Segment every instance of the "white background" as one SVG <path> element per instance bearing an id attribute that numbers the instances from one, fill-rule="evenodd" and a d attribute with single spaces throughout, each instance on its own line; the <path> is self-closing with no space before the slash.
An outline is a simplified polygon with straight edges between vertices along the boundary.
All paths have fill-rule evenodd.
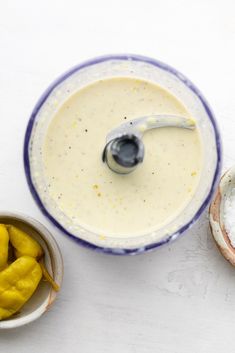
<path id="1" fill-rule="evenodd" d="M 65 268 L 64 284 L 58 300 L 51 310 L 39 320 L 29 326 L 9 331 L 0 331 L 0 353 L 49 353 L 53 352 L 106 353 L 213 353 L 234 353 L 235 315 L 235 271 L 220 255 L 211 238 L 208 228 L 208 220 L 205 214 L 195 228 L 175 243 L 148 254 L 132 257 L 116 257 L 98 254 L 80 247 L 57 230 L 40 213 L 29 192 L 24 175 L 22 157 L 22 147 L 25 129 L 31 111 L 37 99 L 52 80 L 72 66 L 86 59 L 108 53 L 135 53 L 154 57 L 179 69 L 201 89 L 213 108 L 221 129 L 224 148 L 224 170 L 235 163 L 235 49 L 235 0 L 175 0 L 115 1 L 109 0 L 85 1 L 59 0 L 21 1 L 0 0 L 0 206 L 1 210 L 19 211 L 30 215 L 40 220 L 52 230 L 62 250 Z"/>

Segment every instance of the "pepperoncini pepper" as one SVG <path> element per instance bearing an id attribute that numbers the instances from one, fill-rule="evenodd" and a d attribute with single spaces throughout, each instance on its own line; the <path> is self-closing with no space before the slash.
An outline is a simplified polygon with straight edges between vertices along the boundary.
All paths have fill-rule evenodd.
<path id="1" fill-rule="evenodd" d="M 18 257 L 26 255 L 39 259 L 43 256 L 43 250 L 39 243 L 28 235 L 28 234 L 14 226 L 8 224 L 7 228 L 9 233 L 10 241 L 15 250 L 15 255 L 18 259 Z"/>
<path id="2" fill-rule="evenodd" d="M 44 251 L 40 244 L 28 234 L 14 226 L 0 224 L 0 320 L 6 319 L 16 313 L 28 300 L 34 292 L 43 276 L 52 286 L 54 290 L 58 291 L 59 287 L 55 282 L 48 272 L 43 261 Z"/>
<path id="3" fill-rule="evenodd" d="M 41 267 L 44 278 L 50 283 L 55 291 L 59 291 L 59 287 L 55 282 L 48 272 L 43 262 L 42 258 L 44 254 L 44 252 L 40 244 L 26 233 L 14 226 L 10 225 L 7 226 L 11 243 L 14 248 L 14 250 L 16 258 L 18 258 L 25 255 L 31 256 L 39 260 L 39 263 Z"/>
<path id="4" fill-rule="evenodd" d="M 7 265 L 8 255 L 8 251 L 9 237 L 7 229 L 5 225 L 4 224 L 0 224 L 0 271 L 6 267 Z"/>
<path id="5" fill-rule="evenodd" d="M 42 271 L 40 266 L 34 257 L 27 256 L 21 256 L 0 273 L 0 320 L 5 319 L 17 312 L 28 300 L 32 295 L 36 289 L 42 277 Z"/>

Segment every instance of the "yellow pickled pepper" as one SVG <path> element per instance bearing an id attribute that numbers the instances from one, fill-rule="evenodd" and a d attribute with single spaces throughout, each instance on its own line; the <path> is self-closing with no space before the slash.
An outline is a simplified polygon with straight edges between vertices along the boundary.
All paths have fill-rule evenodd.
<path id="1" fill-rule="evenodd" d="M 6 319 L 18 311 L 28 300 L 32 295 L 36 289 L 42 277 L 42 271 L 40 266 L 34 257 L 27 256 L 21 256 L 0 273 L 0 320 Z"/>
<path id="2" fill-rule="evenodd" d="M 0 271 L 6 267 L 7 266 L 8 254 L 8 253 L 9 235 L 6 227 L 4 224 L 0 224 Z"/>
<path id="3" fill-rule="evenodd" d="M 15 250 L 15 255 L 18 259 L 21 256 L 27 255 L 39 259 L 43 256 L 43 250 L 39 243 L 28 235 L 28 234 L 14 226 L 8 224 L 7 228 L 9 233 L 10 241 Z"/>
<path id="4" fill-rule="evenodd" d="M 11 243 L 14 248 L 15 256 L 18 258 L 25 255 L 31 256 L 39 260 L 43 275 L 45 278 L 52 286 L 55 291 L 59 291 L 59 287 L 48 272 L 42 261 L 42 257 L 44 254 L 43 250 L 40 244 L 35 240 L 28 235 L 28 234 L 14 226 L 10 225 L 7 226 Z"/>

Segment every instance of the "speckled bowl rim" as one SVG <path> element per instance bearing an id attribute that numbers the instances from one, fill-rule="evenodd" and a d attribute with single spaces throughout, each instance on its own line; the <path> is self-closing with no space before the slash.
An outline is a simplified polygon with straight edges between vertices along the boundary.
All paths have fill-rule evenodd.
<path id="1" fill-rule="evenodd" d="M 63 74 L 52 83 L 42 95 L 34 108 L 29 120 L 25 134 L 23 155 L 25 172 L 27 181 L 32 195 L 44 215 L 56 226 L 64 233 L 81 245 L 94 250 L 109 254 L 120 255 L 131 255 L 138 254 L 152 250 L 169 242 L 176 239 L 184 232 L 192 226 L 198 219 L 211 200 L 219 179 L 221 167 L 221 161 L 222 149 L 219 131 L 214 115 L 206 100 L 198 89 L 194 84 L 178 71 L 170 66 L 155 59 L 143 56 L 132 54 L 118 54 L 116 55 L 107 55 L 95 58 L 84 62 L 74 67 Z M 29 143 L 36 116 L 38 112 L 54 88 L 60 84 L 71 75 L 80 70 L 87 67 L 110 60 L 127 60 L 138 61 L 153 65 L 174 75 L 192 91 L 198 98 L 202 104 L 211 122 L 215 136 L 217 159 L 215 171 L 211 187 L 206 197 L 198 210 L 194 215 L 190 221 L 174 232 L 170 235 L 158 241 L 139 248 L 125 249 L 101 247 L 77 237 L 64 228 L 45 208 L 33 184 L 31 174 L 29 159 Z"/>

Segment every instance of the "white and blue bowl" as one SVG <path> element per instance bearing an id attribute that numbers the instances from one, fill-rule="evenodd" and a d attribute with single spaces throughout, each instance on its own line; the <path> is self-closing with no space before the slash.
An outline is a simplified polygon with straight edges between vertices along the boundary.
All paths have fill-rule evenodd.
<path id="1" fill-rule="evenodd" d="M 221 143 L 218 128 L 213 114 L 208 104 L 203 96 L 193 83 L 175 69 L 154 59 L 136 55 L 108 55 L 87 61 L 73 68 L 58 78 L 44 93 L 36 105 L 31 115 L 26 131 L 24 145 L 24 164 L 26 176 L 30 190 L 36 202 L 44 215 L 65 234 L 72 238 L 79 244 L 91 249 L 111 254 L 137 254 L 156 248 L 177 238 L 195 223 L 209 203 L 216 187 L 220 173 L 221 163 Z M 190 113 L 196 120 L 201 133 L 204 151 L 204 164 L 200 181 L 194 197 L 181 214 L 166 227 L 151 233 L 134 238 L 125 238 L 120 239 L 107 236 L 105 240 L 81 227 L 79 233 L 75 232 L 66 220 L 59 219 L 54 211 L 50 206 L 40 195 L 36 179 L 32 172 L 32 158 L 30 152 L 34 143 L 39 144 L 46 132 L 43 128 L 53 116 L 53 102 L 56 98 L 60 104 L 72 94 L 81 87 L 96 80 L 113 76 L 122 76 L 137 77 L 151 81 L 162 86 L 182 101 Z M 49 109 L 49 114 L 44 114 L 45 108 Z M 69 90 L 62 89 L 69 86 Z"/>

